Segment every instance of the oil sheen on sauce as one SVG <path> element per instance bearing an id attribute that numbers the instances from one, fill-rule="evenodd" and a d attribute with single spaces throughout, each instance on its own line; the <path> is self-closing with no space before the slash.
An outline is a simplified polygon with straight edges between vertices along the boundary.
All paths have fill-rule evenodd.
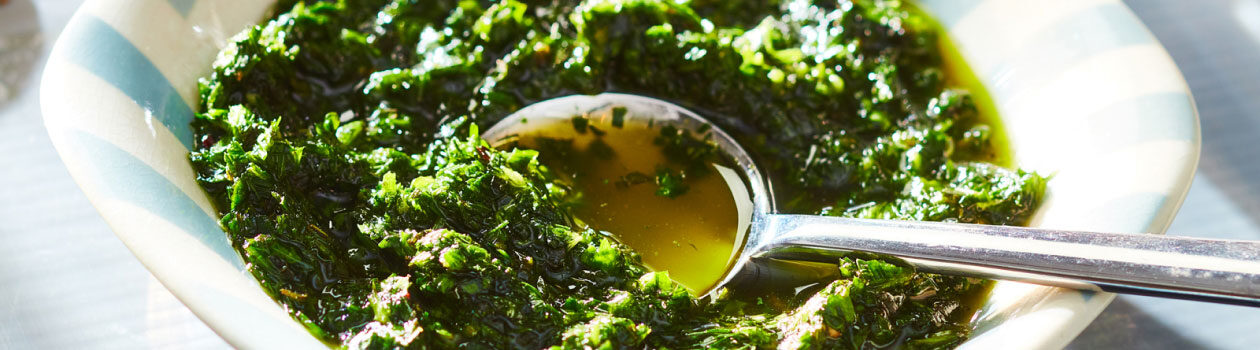
<path id="1" fill-rule="evenodd" d="M 654 142 L 663 126 L 628 122 L 617 127 L 605 116 L 578 116 L 589 121 L 589 126 L 580 129 L 567 119 L 539 121 L 505 145 L 540 150 L 539 162 L 570 184 L 577 195 L 573 212 L 577 219 L 594 229 L 607 232 L 638 253 L 647 267 L 655 271 L 667 271 L 672 279 L 682 284 L 698 295 L 711 289 L 726 272 L 735 252 L 738 223 L 737 210 L 731 189 L 715 169 L 713 163 L 703 164 L 705 171 L 684 171 L 689 165 L 667 159 L 664 147 Z M 687 189 L 684 193 L 671 197 L 658 194 L 657 173 L 664 169 L 681 172 Z"/>

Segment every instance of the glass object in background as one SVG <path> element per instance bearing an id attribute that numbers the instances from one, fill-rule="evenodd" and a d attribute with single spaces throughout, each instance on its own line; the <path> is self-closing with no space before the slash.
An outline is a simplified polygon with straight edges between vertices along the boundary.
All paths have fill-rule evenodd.
<path id="1" fill-rule="evenodd" d="M 41 34 L 34 4 L 29 0 L 20 0 L 16 1 L 0 0 L 0 27 L 0 106 L 13 99 L 25 88 L 36 86 L 33 82 L 33 70 L 41 55 L 44 40 Z"/>

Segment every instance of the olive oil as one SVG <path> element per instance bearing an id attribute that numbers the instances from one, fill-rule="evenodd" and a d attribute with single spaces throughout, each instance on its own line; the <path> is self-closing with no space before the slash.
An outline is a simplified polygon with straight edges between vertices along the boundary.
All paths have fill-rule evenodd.
<path id="1" fill-rule="evenodd" d="M 641 122 L 615 122 L 608 116 L 576 116 L 572 121 L 560 120 L 526 121 L 538 125 L 522 128 L 531 130 L 516 136 L 508 145 L 540 151 L 539 160 L 560 178 L 570 183 L 575 194 L 573 212 L 577 218 L 594 229 L 608 232 L 638 253 L 646 266 L 656 271 L 667 271 L 672 279 L 684 285 L 697 295 L 708 292 L 726 272 L 735 252 L 738 223 L 737 210 L 732 191 L 714 166 L 732 167 L 722 157 L 711 157 L 700 164 L 688 164 L 668 157 L 662 138 L 662 132 L 679 131 L 659 124 L 651 125 Z"/>
<path id="2" fill-rule="evenodd" d="M 957 160 L 986 162 L 1011 169 L 1015 168 L 1009 139 L 1001 121 L 997 107 L 991 95 L 975 73 L 965 60 L 957 45 L 942 26 L 930 16 L 923 15 L 919 17 L 929 24 L 931 32 L 938 33 L 937 46 L 941 59 L 941 67 L 945 73 L 945 82 L 948 87 L 967 91 L 976 108 L 977 116 L 971 120 L 961 120 L 960 128 L 969 129 L 976 125 L 984 125 L 988 131 L 988 144 L 982 147 L 984 153 L 976 154 L 966 153 L 957 155 Z M 919 8 L 910 7 L 918 13 Z"/>
<path id="3" fill-rule="evenodd" d="M 961 127 L 968 128 L 978 124 L 985 124 L 989 131 L 988 144 L 983 147 L 985 154 L 960 154 L 957 160 L 986 162 L 1012 169 L 1017 168 L 1008 135 L 1005 130 L 995 101 L 974 71 L 965 60 L 957 45 L 944 27 L 931 16 L 926 15 L 917 6 L 909 6 L 910 10 L 918 13 L 922 19 L 930 25 L 930 32 L 938 33 L 937 48 L 941 57 L 941 66 L 945 73 L 947 87 L 965 90 L 969 93 L 976 108 L 977 116 L 974 120 L 964 120 Z M 951 314 L 952 321 L 962 323 L 969 322 L 978 316 L 978 312 L 988 299 L 994 285 L 991 281 L 973 292 L 960 294 L 959 308 Z"/>

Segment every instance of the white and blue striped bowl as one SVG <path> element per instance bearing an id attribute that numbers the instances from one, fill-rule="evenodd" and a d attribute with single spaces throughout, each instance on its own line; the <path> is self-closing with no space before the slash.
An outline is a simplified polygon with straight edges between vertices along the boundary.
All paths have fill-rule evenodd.
<path id="1" fill-rule="evenodd" d="M 41 92 L 46 127 L 68 170 L 119 237 L 167 288 L 232 345 L 247 348 L 323 347 L 262 291 L 217 225 L 216 212 L 196 182 L 186 157 L 194 142 L 189 127 L 197 101 L 196 78 L 207 75 L 213 58 L 229 37 L 261 19 L 273 1 L 245 0 L 89 0 L 77 13 L 55 45 L 43 78 Z M 1013 1 L 1009 0 L 923 0 L 920 6 L 940 20 L 996 103 L 1013 146 L 1016 164 L 1052 176 L 1046 201 L 1032 222 L 1035 226 L 1103 231 L 1164 233 L 1188 190 L 1197 161 L 1200 143 L 1196 111 L 1188 89 L 1171 59 L 1133 14 L 1118 0 Z M 1001 281 L 975 321 L 975 333 L 965 348 L 1060 348 L 1074 337 L 1114 298 L 1110 294 L 1084 292 Z"/>

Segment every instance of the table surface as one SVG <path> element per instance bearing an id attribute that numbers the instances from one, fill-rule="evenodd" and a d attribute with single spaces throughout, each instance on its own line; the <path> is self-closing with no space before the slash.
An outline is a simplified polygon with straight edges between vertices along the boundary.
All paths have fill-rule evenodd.
<path id="1" fill-rule="evenodd" d="M 116 238 L 71 179 L 54 150 L 43 127 L 38 102 L 38 77 L 51 44 L 82 0 L 12 0 L 0 10 L 0 184 L 0 247 L 0 348 L 134 349 L 139 348 L 227 348 L 227 344 L 195 317 L 149 274 Z M 1254 135 L 1260 130 L 1260 115 L 1250 112 L 1260 107 L 1260 0 L 1185 1 L 1181 0 L 1126 1 L 1172 54 L 1192 89 L 1202 119 L 1203 157 L 1191 190 L 1169 233 L 1175 235 L 1260 240 L 1260 176 L 1260 164 Z M 1260 312 L 1249 308 L 1120 295 L 1069 347 L 1075 349 L 1116 348 L 1169 349 L 1250 349 L 1260 342 Z"/>

